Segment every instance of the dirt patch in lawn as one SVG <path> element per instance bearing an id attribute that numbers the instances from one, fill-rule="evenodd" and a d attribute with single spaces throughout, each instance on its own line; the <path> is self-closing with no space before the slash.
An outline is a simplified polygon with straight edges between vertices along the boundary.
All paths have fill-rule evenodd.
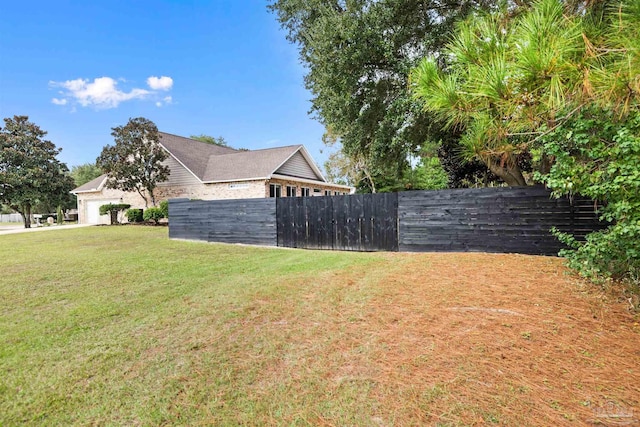
<path id="1" fill-rule="evenodd" d="M 640 328 L 638 317 L 629 312 L 627 305 L 568 274 L 559 258 L 486 254 L 418 254 L 407 261 L 404 253 L 402 271 L 380 279 L 376 294 L 366 305 L 362 321 L 347 322 L 343 340 L 332 350 L 348 353 L 343 366 L 336 366 L 336 382 L 367 380 L 375 384 L 371 392 L 382 405 L 377 409 L 381 417 L 372 419 L 372 424 L 476 425 L 487 424 L 510 425 L 640 425 Z"/>

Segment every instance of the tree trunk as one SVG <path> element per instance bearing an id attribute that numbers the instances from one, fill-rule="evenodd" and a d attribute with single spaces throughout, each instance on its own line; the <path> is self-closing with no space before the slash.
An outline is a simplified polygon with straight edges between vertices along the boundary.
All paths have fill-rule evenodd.
<path id="1" fill-rule="evenodd" d="M 489 159 L 488 166 L 490 171 L 507 183 L 508 186 L 527 186 L 526 180 L 525 180 L 521 170 L 515 163 L 511 166 L 506 165 L 502 166 L 499 162 L 494 159 Z"/>
<path id="2" fill-rule="evenodd" d="M 26 228 L 31 228 L 31 205 L 29 204 L 24 204 L 20 213 L 23 218 L 24 224 L 25 229 Z"/>
<path id="3" fill-rule="evenodd" d="M 545 154 L 542 154 L 542 157 L 540 162 L 539 171 L 541 174 L 545 175 L 549 174 L 554 161 L 554 158 L 549 156 Z"/>
<path id="4" fill-rule="evenodd" d="M 144 201 L 145 203 L 145 209 L 148 208 L 148 200 L 146 196 L 144 194 L 142 190 L 138 188 L 137 191 L 138 193 Z"/>

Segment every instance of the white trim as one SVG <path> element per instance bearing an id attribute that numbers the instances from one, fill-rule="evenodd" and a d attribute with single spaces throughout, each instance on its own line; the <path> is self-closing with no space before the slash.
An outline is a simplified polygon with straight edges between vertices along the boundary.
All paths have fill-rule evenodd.
<path id="1" fill-rule="evenodd" d="M 301 145 L 300 150 L 305 158 L 309 164 L 314 170 L 319 177 L 320 177 L 323 182 L 327 183 L 327 181 L 320 169 L 315 163 L 315 162 L 309 153 L 304 145 Z"/>
<path id="2" fill-rule="evenodd" d="M 98 186 L 97 188 L 93 189 L 77 191 L 70 191 L 71 194 L 75 194 L 76 195 L 82 193 L 86 193 L 101 192 L 103 189 L 106 182 L 108 178 L 108 175 L 105 175 L 105 177 Z"/>
<path id="3" fill-rule="evenodd" d="M 345 189 L 351 191 L 353 187 L 337 184 L 331 183 L 324 181 L 311 180 L 303 178 L 299 178 L 285 175 L 274 174 L 270 176 L 270 179 L 275 179 L 295 182 L 299 182 L 307 184 L 312 184 L 318 186 L 328 186 L 332 187 Z"/>
<path id="4" fill-rule="evenodd" d="M 241 178 L 225 180 L 205 181 L 200 181 L 204 184 L 226 183 L 235 182 L 257 181 L 264 181 L 269 179 L 269 177 L 260 177 L 256 178 Z"/>
<path id="5" fill-rule="evenodd" d="M 313 160 L 307 151 L 304 145 L 300 145 L 297 149 L 272 171 L 272 175 L 293 157 L 296 153 L 301 152 L 307 163 L 312 169 L 315 174 L 321 178 L 320 181 L 327 182 L 322 173 Z"/>

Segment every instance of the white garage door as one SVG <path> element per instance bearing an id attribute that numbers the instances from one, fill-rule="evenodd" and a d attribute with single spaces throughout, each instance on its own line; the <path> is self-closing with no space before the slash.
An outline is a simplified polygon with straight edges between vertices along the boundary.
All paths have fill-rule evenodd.
<path id="1" fill-rule="evenodd" d="M 114 200 L 91 200 L 85 202 L 85 213 L 86 223 L 91 224 L 109 224 L 110 222 L 109 215 L 100 216 L 99 211 L 100 206 L 106 204 L 113 203 L 115 204 L 120 202 L 116 199 Z"/>

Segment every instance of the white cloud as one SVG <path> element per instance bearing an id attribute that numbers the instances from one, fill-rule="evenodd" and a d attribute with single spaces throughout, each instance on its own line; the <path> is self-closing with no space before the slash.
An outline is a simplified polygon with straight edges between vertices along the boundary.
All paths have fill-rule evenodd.
<path id="1" fill-rule="evenodd" d="M 147 79 L 147 83 L 150 88 L 154 90 L 159 90 L 166 91 L 171 89 L 173 85 L 173 78 L 165 76 L 158 77 L 152 76 Z"/>
<path id="2" fill-rule="evenodd" d="M 117 88 L 117 81 L 109 77 L 102 77 L 94 79 L 92 83 L 87 79 L 80 79 L 70 80 L 63 82 L 50 82 L 50 85 L 61 87 L 68 91 L 64 94 L 66 97 L 74 99 L 81 105 L 85 107 L 90 106 L 94 106 L 97 108 L 115 108 L 122 102 L 134 99 L 142 99 L 153 93 L 147 90 L 135 88 L 127 92 L 122 91 Z M 54 104 L 61 105 L 60 100 Z"/>
<path id="3" fill-rule="evenodd" d="M 156 101 L 155 105 L 158 107 L 162 107 L 163 105 L 167 105 L 172 104 L 172 97 L 170 96 L 166 96 L 160 101 Z"/>
<path id="4" fill-rule="evenodd" d="M 110 77 L 100 77 L 93 80 L 80 78 L 61 82 L 50 81 L 50 87 L 58 87 L 66 89 L 60 92 L 63 97 L 51 99 L 53 104 L 64 106 L 71 102 L 86 107 L 93 107 L 100 109 L 116 108 L 121 103 L 126 101 L 148 99 L 156 102 L 157 107 L 172 103 L 172 96 L 166 96 L 161 100 L 157 91 L 169 91 L 173 84 L 173 79 L 165 76 L 159 77 L 152 76 L 147 79 L 147 83 L 152 90 L 133 87 L 130 91 L 120 90 L 118 84 L 127 82 L 125 78 L 114 79 Z"/>

